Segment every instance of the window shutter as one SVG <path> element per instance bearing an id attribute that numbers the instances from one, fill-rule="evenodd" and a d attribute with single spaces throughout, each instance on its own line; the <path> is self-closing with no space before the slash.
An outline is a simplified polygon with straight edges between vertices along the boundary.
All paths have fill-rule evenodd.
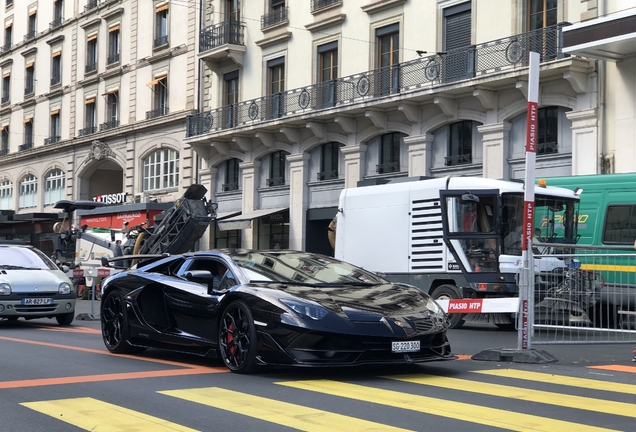
<path id="1" fill-rule="evenodd" d="M 449 51 L 454 49 L 466 47 L 471 45 L 471 10 L 469 9 L 454 13 L 451 11 L 445 14 L 445 42 L 444 50 Z"/>

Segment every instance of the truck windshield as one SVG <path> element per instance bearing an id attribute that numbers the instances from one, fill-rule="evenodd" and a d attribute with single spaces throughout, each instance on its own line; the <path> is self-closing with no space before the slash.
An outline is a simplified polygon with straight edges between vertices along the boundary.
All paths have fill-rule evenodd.
<path id="1" fill-rule="evenodd" d="M 567 198 L 536 194 L 535 199 L 534 229 L 533 242 L 573 244 L 577 241 L 578 200 Z M 523 206 L 524 198 L 522 194 L 509 194 L 502 194 L 502 218 L 503 254 L 514 255 L 520 255 L 522 247 L 523 213 Z"/>

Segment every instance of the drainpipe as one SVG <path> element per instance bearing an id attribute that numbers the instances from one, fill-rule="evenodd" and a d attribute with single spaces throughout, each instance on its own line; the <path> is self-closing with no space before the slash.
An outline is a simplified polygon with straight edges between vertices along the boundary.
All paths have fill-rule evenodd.
<path id="1" fill-rule="evenodd" d="M 597 64 L 598 102 L 598 145 L 597 149 L 598 155 L 598 173 L 601 173 L 604 165 L 604 147 L 607 148 L 604 135 L 605 111 L 606 74 L 607 61 L 605 60 L 597 60 Z M 603 17 L 606 13 L 606 0 L 600 0 L 598 4 L 599 12 L 599 17 Z"/>

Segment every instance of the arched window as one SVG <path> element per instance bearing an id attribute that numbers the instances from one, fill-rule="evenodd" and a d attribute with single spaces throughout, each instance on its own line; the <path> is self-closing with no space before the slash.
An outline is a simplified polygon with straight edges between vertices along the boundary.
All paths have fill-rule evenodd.
<path id="1" fill-rule="evenodd" d="M 239 190 L 239 163 L 240 163 L 239 159 L 234 158 L 226 161 L 225 164 L 225 182 L 222 186 L 222 191 L 234 191 Z"/>
<path id="2" fill-rule="evenodd" d="M 21 209 L 25 208 L 36 207 L 37 203 L 37 184 L 38 178 L 31 174 L 24 177 L 20 184 L 19 199 L 18 208 Z"/>
<path id="3" fill-rule="evenodd" d="M 380 152 L 379 159 L 380 163 L 376 167 L 376 172 L 380 174 L 385 173 L 400 172 L 400 148 L 404 134 L 396 132 L 396 133 L 385 134 L 381 137 L 380 146 Z"/>
<path id="4" fill-rule="evenodd" d="M 143 191 L 157 190 L 177 187 L 179 182 L 179 153 L 171 149 L 161 149 L 153 153 L 143 161 Z"/>
<path id="5" fill-rule="evenodd" d="M 60 169 L 55 169 L 49 173 L 45 180 L 44 203 L 46 205 L 50 205 L 54 204 L 58 201 L 63 199 L 64 195 L 65 185 L 65 177 L 64 172 Z"/>
<path id="6" fill-rule="evenodd" d="M 339 174 L 338 170 L 339 166 L 340 144 L 336 142 L 332 142 L 321 145 L 321 159 L 320 166 L 321 170 L 318 174 L 318 180 L 322 180 L 337 179 Z"/>
<path id="7" fill-rule="evenodd" d="M 9 180 L 4 180 L 0 185 L 0 209 L 4 209 L 6 210 L 13 209 L 13 183 Z"/>
<path id="8" fill-rule="evenodd" d="M 453 166 L 472 163 L 472 138 L 473 128 L 472 121 L 463 121 L 451 124 L 448 137 L 448 149 L 445 161 L 445 166 Z"/>
<path id="9" fill-rule="evenodd" d="M 287 152 L 283 151 L 277 151 L 270 154 L 270 178 L 267 179 L 267 186 L 276 186 L 285 184 L 286 158 Z"/>

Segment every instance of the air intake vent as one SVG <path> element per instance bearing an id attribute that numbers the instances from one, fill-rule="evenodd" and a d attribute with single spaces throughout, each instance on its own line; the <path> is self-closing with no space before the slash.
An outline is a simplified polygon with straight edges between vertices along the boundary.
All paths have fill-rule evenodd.
<path id="1" fill-rule="evenodd" d="M 445 270 L 444 259 L 444 248 L 440 200 L 438 198 L 427 200 L 414 200 L 411 204 L 410 258 L 410 267 L 412 271 L 419 272 L 437 272 Z"/>

